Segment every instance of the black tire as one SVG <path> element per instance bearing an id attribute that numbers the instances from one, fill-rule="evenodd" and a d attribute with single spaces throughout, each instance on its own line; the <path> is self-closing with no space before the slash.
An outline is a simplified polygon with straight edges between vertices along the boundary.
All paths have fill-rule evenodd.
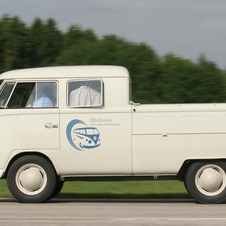
<path id="1" fill-rule="evenodd" d="M 55 171 L 53 167 L 49 161 L 42 157 L 38 156 L 28 155 L 30 156 L 25 156 L 18 159 L 12 164 L 8 172 L 7 177 L 7 184 L 9 189 L 11 193 L 19 202 L 28 203 L 36 203 L 43 202 L 49 199 L 53 193 L 56 186 L 56 175 Z"/>
<path id="2" fill-rule="evenodd" d="M 53 193 L 52 194 L 50 198 L 51 199 L 57 196 L 60 192 L 61 191 L 64 184 L 64 181 L 59 181 L 59 179 L 56 183 L 56 186 Z"/>
<path id="3" fill-rule="evenodd" d="M 207 203 L 211 204 L 215 203 L 219 203 L 223 202 L 226 198 L 226 163 L 223 161 L 211 161 L 207 162 L 197 162 L 192 164 L 189 168 L 186 175 L 185 182 L 185 186 L 191 196 L 199 202 L 202 203 Z"/>

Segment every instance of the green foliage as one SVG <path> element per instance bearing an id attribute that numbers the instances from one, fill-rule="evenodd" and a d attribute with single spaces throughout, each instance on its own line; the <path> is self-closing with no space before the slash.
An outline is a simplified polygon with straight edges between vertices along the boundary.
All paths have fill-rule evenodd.
<path id="1" fill-rule="evenodd" d="M 5 71 L 13 69 L 26 67 L 29 66 L 28 50 L 29 48 L 28 31 L 24 23 L 21 22 L 18 17 L 13 17 L 11 18 L 7 16 L 5 16 L 1 19 L 0 24 L 0 71 Z"/>
<path id="2" fill-rule="evenodd" d="M 75 25 L 69 28 L 67 33 L 64 36 L 64 48 L 65 50 L 69 48 L 74 45 L 79 44 L 85 41 L 88 42 L 93 42 L 97 40 L 96 36 L 93 32 L 93 31 L 89 29 L 84 31 L 79 27 L 80 26 Z"/>
<path id="3" fill-rule="evenodd" d="M 65 33 L 58 30 L 56 23 L 52 18 L 44 22 L 38 18 L 34 20 L 30 27 L 25 25 L 18 17 L 10 17 L 6 15 L 0 19 L 0 72 L 21 68 L 60 65 L 118 65 L 126 67 L 129 71 L 133 82 L 133 101 L 143 103 L 203 103 L 225 102 L 226 98 L 225 88 L 226 80 L 226 72 L 219 69 L 214 63 L 209 61 L 203 56 L 200 57 L 197 63 L 169 54 L 160 58 L 151 47 L 144 43 L 139 44 L 130 42 L 114 35 L 107 35 L 99 39 L 91 29 L 84 30 L 80 27 L 76 25 L 71 26 Z"/>
<path id="4" fill-rule="evenodd" d="M 12 17 L 4 16 L 0 21 L 0 72 L 16 69 L 23 68 L 32 67 L 45 66 L 49 65 L 54 62 L 55 57 L 60 53 L 62 40 L 62 36 L 61 32 L 57 30 L 55 20 L 49 19 L 45 24 L 39 19 L 35 19 L 31 27 L 26 27 L 24 23 L 20 21 L 18 17 Z"/>
<path id="5" fill-rule="evenodd" d="M 35 19 L 30 29 L 29 30 L 29 37 L 31 48 L 30 56 L 31 62 L 31 67 L 47 66 L 54 62 L 55 57 L 60 53 L 61 49 L 62 37 L 61 32 L 57 29 L 55 21 L 53 19 L 49 19 L 45 25 L 40 19 Z"/>
<path id="6" fill-rule="evenodd" d="M 165 90 L 164 93 L 163 102 L 170 103 L 204 103 L 225 102 L 225 87 L 224 76 L 221 70 L 216 67 L 212 62 L 208 62 L 203 56 L 199 58 L 199 63 L 196 64 L 191 62 L 190 60 L 186 60 L 175 56 L 170 54 L 164 57 L 162 61 L 163 75 L 164 81 L 163 86 Z"/>

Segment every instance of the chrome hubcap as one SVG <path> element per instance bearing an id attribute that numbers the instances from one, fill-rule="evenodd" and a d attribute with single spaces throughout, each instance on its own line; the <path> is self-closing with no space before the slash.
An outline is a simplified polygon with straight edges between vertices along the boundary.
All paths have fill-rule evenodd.
<path id="1" fill-rule="evenodd" d="M 220 167 L 216 165 L 206 165 L 199 169 L 199 170 L 196 175 L 195 182 L 198 189 L 202 194 L 209 196 L 214 196 L 219 194 L 225 189 L 226 183 L 225 174 L 224 170 Z"/>
<path id="2" fill-rule="evenodd" d="M 20 191 L 27 195 L 35 195 L 40 193 L 45 187 L 47 183 L 47 176 L 43 168 L 38 165 L 34 164 L 26 164 L 19 169 L 16 175 L 16 184 Z"/>

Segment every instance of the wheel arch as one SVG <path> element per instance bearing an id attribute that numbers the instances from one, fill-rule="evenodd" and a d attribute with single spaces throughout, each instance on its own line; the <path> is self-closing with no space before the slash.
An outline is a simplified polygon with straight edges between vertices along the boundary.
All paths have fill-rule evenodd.
<path id="1" fill-rule="evenodd" d="M 185 179 L 185 178 L 187 171 L 192 164 L 198 162 L 207 162 L 216 161 L 214 162 L 219 161 L 224 161 L 226 164 L 226 159 L 222 158 L 218 159 L 210 158 L 212 159 L 188 159 L 184 161 L 177 175 L 177 176 L 180 181 L 184 181 Z"/>
<path id="2" fill-rule="evenodd" d="M 57 176 L 57 172 L 55 167 L 53 163 L 50 158 L 46 155 L 42 153 L 38 152 L 21 152 L 23 153 L 19 153 L 12 158 L 9 162 L 6 169 L 4 174 L 2 178 L 5 179 L 7 178 L 7 175 L 10 168 L 15 161 L 20 158 L 26 156 L 30 155 L 35 156 L 39 156 L 45 158 L 52 166 Z"/>

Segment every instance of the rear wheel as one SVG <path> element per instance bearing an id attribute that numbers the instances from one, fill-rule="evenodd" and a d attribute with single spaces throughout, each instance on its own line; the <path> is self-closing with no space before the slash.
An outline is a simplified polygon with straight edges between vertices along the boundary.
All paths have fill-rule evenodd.
<path id="1" fill-rule="evenodd" d="M 30 156 L 25 156 L 18 159 L 13 163 L 8 172 L 7 177 L 7 181 L 8 187 L 13 196 L 20 202 L 28 202 L 26 203 L 33 202 L 31 203 L 43 202 L 49 199 L 53 193 L 56 186 L 56 174 L 50 162 L 44 158 L 39 156 L 35 156 L 29 155 Z"/>
<path id="2" fill-rule="evenodd" d="M 215 161 L 213 162 L 198 162 L 191 165 L 188 170 L 186 176 L 185 181 L 185 185 L 190 195 L 198 201 L 202 203 L 219 203 L 223 202 L 226 198 L 226 163 L 222 161 Z"/>

